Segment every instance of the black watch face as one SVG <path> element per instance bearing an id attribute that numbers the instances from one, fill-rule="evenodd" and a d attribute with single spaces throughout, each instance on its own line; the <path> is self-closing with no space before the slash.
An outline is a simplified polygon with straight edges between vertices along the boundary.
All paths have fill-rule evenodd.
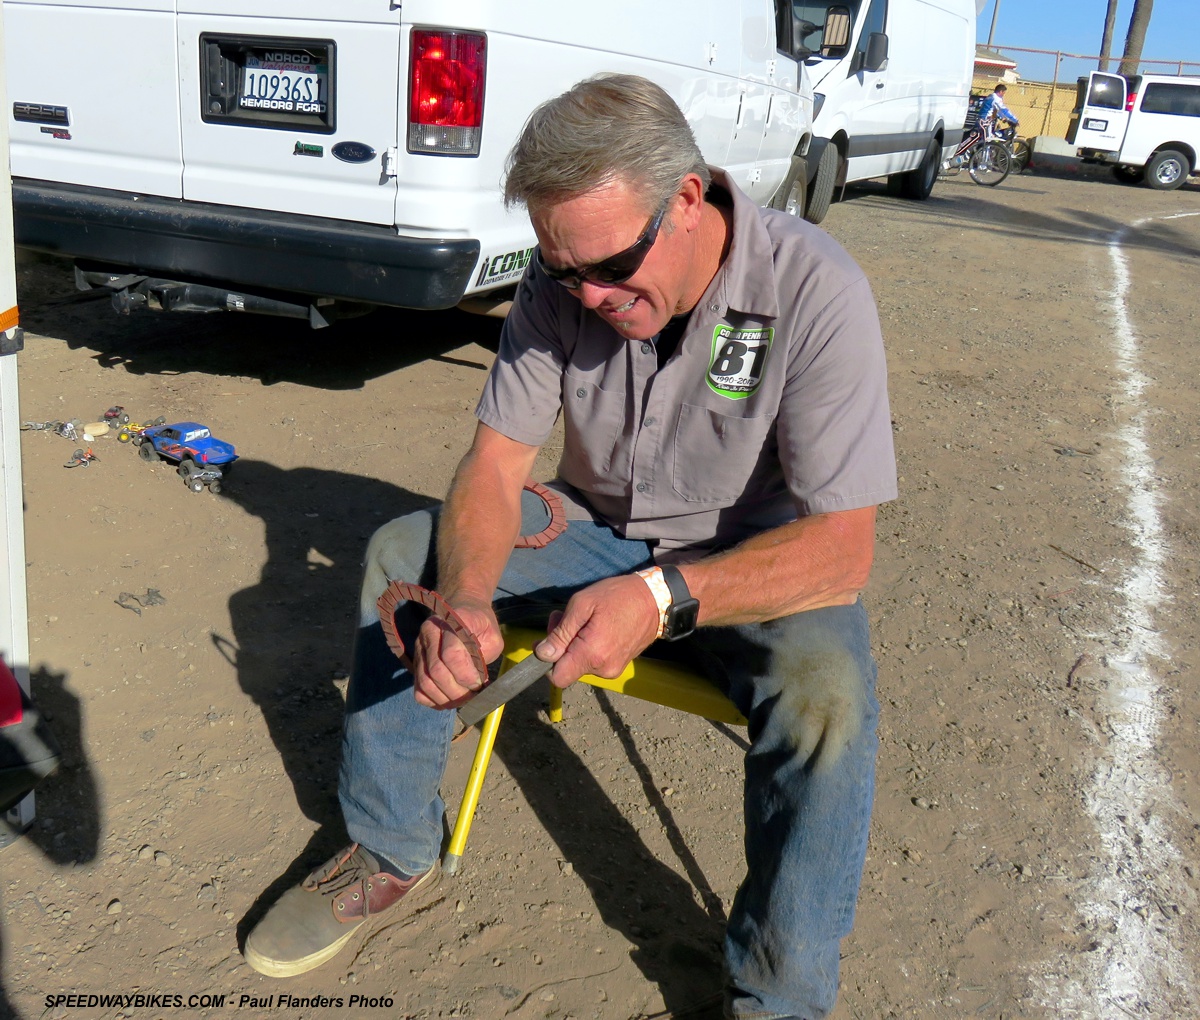
<path id="1" fill-rule="evenodd" d="M 683 602 L 673 605 L 668 612 L 667 624 L 663 636 L 669 640 L 675 640 L 689 635 L 695 630 L 698 616 L 699 602 L 695 599 L 689 599 Z"/>

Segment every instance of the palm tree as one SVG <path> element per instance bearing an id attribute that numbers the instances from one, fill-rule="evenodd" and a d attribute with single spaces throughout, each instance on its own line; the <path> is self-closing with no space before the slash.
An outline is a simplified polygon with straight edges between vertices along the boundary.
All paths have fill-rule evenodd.
<path id="1" fill-rule="evenodd" d="M 1151 17 L 1153 0 L 1134 0 L 1134 7 L 1132 13 L 1123 56 L 1120 67 L 1120 73 L 1124 75 L 1136 75 L 1140 64 L 1145 34 Z"/>
<path id="2" fill-rule="evenodd" d="M 1107 72 L 1109 69 L 1112 40 L 1115 24 L 1118 0 L 1108 0 L 1106 17 L 1098 68 L 1100 72 Z"/>

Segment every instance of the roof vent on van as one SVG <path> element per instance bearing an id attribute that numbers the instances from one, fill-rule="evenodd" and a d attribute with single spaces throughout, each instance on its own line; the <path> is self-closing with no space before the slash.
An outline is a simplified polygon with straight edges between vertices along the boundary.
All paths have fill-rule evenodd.
<path id="1" fill-rule="evenodd" d="M 460 156 L 475 156 L 479 154 L 486 68 L 486 37 L 479 33 L 447 30 L 424 29 L 411 31 L 408 130 L 408 152 Z"/>

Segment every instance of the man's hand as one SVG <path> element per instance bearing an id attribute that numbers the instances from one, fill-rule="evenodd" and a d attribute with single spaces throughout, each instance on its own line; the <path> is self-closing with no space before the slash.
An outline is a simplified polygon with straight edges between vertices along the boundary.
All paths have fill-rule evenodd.
<path id="1" fill-rule="evenodd" d="M 565 688 L 587 673 L 607 678 L 617 677 L 627 664 L 651 644 L 657 635 L 659 614 L 655 601 L 646 583 L 635 575 L 623 575 L 600 581 L 575 593 L 570 599 L 564 612 L 554 614 L 550 621 L 551 628 L 546 638 L 536 646 L 535 653 L 544 660 L 556 662 L 550 678 L 556 686 Z"/>
<path id="2" fill-rule="evenodd" d="M 455 709 L 470 698 L 486 682 L 486 677 L 480 677 L 467 649 L 442 618 L 431 616 L 420 628 L 412 652 L 415 700 L 420 704 L 439 709 Z M 490 663 L 503 652 L 503 640 L 496 617 L 489 602 L 474 602 L 460 598 L 451 604 L 478 643 L 485 661 Z"/>

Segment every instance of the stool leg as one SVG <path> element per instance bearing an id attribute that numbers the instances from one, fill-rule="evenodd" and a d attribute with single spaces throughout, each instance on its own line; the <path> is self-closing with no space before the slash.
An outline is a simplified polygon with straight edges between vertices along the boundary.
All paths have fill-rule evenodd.
<path id="1" fill-rule="evenodd" d="M 561 723 L 563 716 L 563 689 L 555 685 L 551 684 L 548 712 L 549 721 L 553 723 Z"/>
<path id="2" fill-rule="evenodd" d="M 484 720 L 465 791 L 459 809 L 452 834 L 442 864 L 444 872 L 451 875 L 456 874 L 470 831 L 474 814 L 477 808 L 504 708 L 500 706 L 488 715 Z"/>

